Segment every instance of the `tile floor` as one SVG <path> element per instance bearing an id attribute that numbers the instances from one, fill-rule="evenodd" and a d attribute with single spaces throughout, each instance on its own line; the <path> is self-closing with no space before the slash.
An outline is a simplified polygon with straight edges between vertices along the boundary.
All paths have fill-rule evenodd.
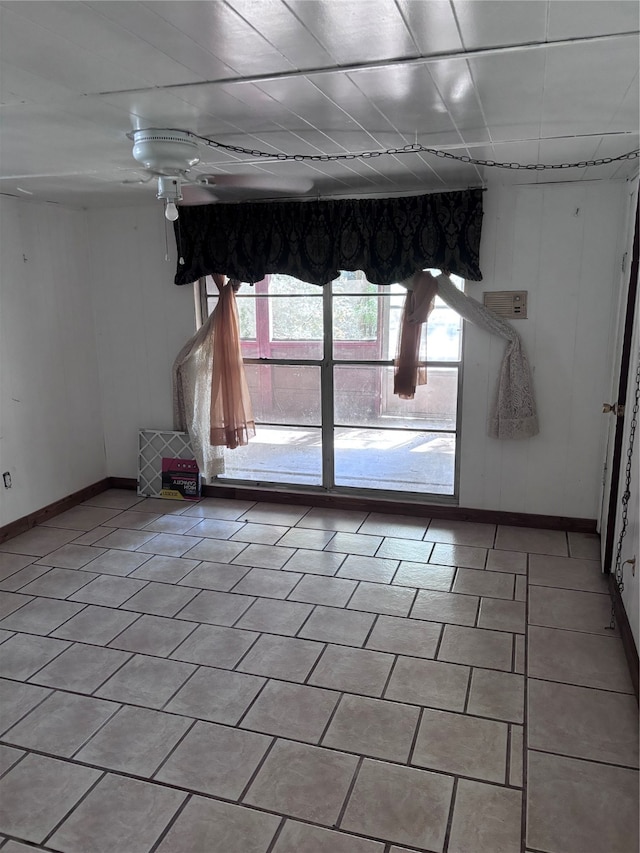
<path id="1" fill-rule="evenodd" d="M 609 602 L 599 568 L 596 536 L 275 504 L 209 499 L 196 504 L 139 498 L 131 492 L 110 490 L 0 546 L 0 852 L 47 850 L 68 853 L 509 853 L 638 853 L 638 712 L 619 637 L 608 630 Z"/>

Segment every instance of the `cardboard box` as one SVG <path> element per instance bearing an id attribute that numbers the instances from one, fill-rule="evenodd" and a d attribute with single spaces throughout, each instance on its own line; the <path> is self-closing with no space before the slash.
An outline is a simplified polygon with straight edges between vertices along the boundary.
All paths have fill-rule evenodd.
<path id="1" fill-rule="evenodd" d="M 199 470 L 195 459 L 162 458 L 162 480 L 161 497 L 182 500 L 198 500 L 201 495 L 201 486 Z"/>

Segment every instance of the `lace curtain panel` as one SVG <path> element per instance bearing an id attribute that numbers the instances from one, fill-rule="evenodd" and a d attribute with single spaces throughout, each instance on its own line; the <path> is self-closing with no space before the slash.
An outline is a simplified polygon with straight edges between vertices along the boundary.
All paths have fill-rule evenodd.
<path id="1" fill-rule="evenodd" d="M 323 285 L 337 278 L 341 270 L 363 270 L 370 282 L 380 285 L 401 281 L 419 269 L 438 268 L 476 282 L 482 279 L 479 264 L 479 250 L 483 212 L 481 189 L 395 198 L 199 205 L 181 207 L 179 219 L 174 225 L 178 256 L 184 263 L 178 262 L 175 283 L 181 285 L 191 283 L 204 276 L 219 273 L 244 282 L 255 283 L 271 273 L 287 274 L 308 282 Z"/>

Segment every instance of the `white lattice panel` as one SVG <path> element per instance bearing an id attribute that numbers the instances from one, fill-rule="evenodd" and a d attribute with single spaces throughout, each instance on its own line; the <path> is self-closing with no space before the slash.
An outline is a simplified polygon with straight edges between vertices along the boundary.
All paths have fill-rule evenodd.
<path id="1" fill-rule="evenodd" d="M 138 483 L 138 495 L 150 497 L 161 497 L 162 481 L 162 457 L 188 459 L 194 459 L 194 454 L 187 433 L 175 431 L 139 430 Z"/>

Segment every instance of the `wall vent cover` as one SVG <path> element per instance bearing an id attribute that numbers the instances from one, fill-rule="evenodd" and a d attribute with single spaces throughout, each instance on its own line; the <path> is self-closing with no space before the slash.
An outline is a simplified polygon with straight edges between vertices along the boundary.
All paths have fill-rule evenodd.
<path id="1" fill-rule="evenodd" d="M 514 319 L 523 319 L 527 318 L 527 291 L 495 291 L 483 293 L 483 303 L 485 307 L 502 317 Z"/>

